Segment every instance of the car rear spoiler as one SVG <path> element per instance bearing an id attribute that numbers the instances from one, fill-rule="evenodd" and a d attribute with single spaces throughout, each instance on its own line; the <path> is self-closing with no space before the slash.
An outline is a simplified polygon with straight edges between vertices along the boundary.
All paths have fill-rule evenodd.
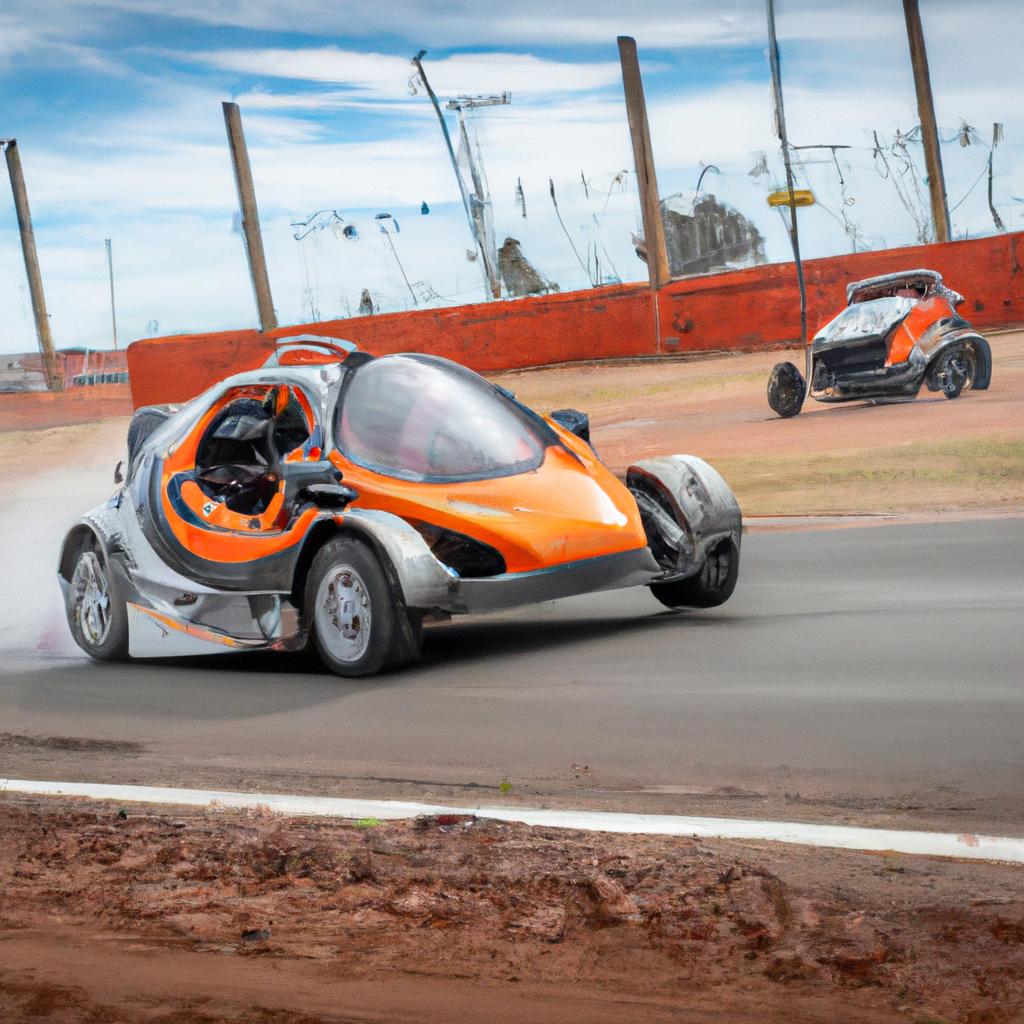
<path id="1" fill-rule="evenodd" d="M 275 350 L 263 364 L 264 368 L 294 365 L 343 362 L 350 355 L 359 349 L 356 343 L 342 339 L 306 334 L 279 339 Z"/>
<path id="2" fill-rule="evenodd" d="M 936 289 L 942 287 L 943 283 L 942 277 L 938 272 L 926 269 L 915 269 L 872 277 L 848 284 L 846 291 L 848 305 L 857 293 L 865 289 L 905 284 L 926 283 Z"/>

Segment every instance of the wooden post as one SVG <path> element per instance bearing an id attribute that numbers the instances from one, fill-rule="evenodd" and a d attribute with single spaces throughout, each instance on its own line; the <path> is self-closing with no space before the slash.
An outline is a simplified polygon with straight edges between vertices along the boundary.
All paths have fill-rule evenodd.
<path id="1" fill-rule="evenodd" d="M 27 193 L 16 139 L 0 140 L 4 150 L 13 194 L 36 329 L 48 390 L 62 390 L 63 383 L 58 372 L 34 236 Z"/>
<path id="2" fill-rule="evenodd" d="M 949 215 L 929 71 L 918 0 L 903 0 L 912 67 L 915 85 L 929 187 L 933 222 L 936 241 L 945 242 L 950 240 Z"/>
<path id="3" fill-rule="evenodd" d="M 276 329 L 278 325 L 276 315 L 274 311 L 251 170 L 238 105 L 230 101 L 222 104 L 242 218 L 242 229 L 261 329 L 264 333 Z"/>
<path id="4" fill-rule="evenodd" d="M 656 291 L 670 281 L 670 275 L 666 244 L 644 94 L 635 39 L 620 35 L 618 42 L 628 120 L 634 155 L 637 182 L 640 198 L 649 276 L 651 288 Z"/>

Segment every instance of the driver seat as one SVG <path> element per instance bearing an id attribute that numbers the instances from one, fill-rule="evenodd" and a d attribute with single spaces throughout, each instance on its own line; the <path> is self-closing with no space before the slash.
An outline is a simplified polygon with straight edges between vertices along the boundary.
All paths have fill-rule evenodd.
<path id="1" fill-rule="evenodd" d="M 248 516 L 265 514 L 281 490 L 280 460 L 274 440 L 275 417 L 260 401 L 247 398 L 235 401 L 222 411 L 211 425 L 196 454 L 196 481 L 205 495 L 220 501 L 232 512 Z M 233 493 L 224 495 L 230 484 L 236 484 Z"/>

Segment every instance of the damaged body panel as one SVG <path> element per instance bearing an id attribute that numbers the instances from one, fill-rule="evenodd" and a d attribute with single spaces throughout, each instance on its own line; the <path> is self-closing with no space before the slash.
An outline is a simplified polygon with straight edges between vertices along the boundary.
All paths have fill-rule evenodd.
<path id="1" fill-rule="evenodd" d="M 818 330 L 809 343 L 809 381 L 790 362 L 776 365 L 768 385 L 769 404 L 781 417 L 796 415 L 807 395 L 820 402 L 912 399 L 923 386 L 954 399 L 967 389 L 986 390 L 991 380 L 991 351 L 988 343 L 957 311 L 964 298 L 944 285 L 941 276 L 932 270 L 916 270 L 870 278 L 847 286 L 848 306 Z"/>
<path id="2" fill-rule="evenodd" d="M 126 476 L 109 502 L 86 515 L 67 535 L 57 565 L 71 631 L 83 650 L 99 659 L 302 649 L 312 643 L 328 667 L 341 675 L 364 675 L 414 659 L 421 649 L 423 620 L 494 610 L 600 590 L 645 585 L 665 604 L 704 607 L 720 604 L 732 593 L 739 559 L 740 512 L 725 482 L 709 465 L 689 455 L 638 462 L 624 484 L 605 467 L 590 445 L 587 416 L 571 409 L 544 418 L 463 366 L 418 353 L 375 358 L 346 343 L 309 338 L 283 342 L 262 369 L 230 377 L 180 408 L 140 409 L 132 420 Z"/>

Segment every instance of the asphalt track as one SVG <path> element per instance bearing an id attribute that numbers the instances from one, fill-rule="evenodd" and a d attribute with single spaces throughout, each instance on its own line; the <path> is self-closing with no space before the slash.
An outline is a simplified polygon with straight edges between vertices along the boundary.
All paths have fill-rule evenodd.
<path id="1" fill-rule="evenodd" d="M 8 653 L 0 678 L 0 776 L 409 799 L 449 803 L 513 803 L 833 822 L 1024 835 L 1024 518 L 747 535 L 737 593 L 722 609 L 676 613 L 664 610 L 644 589 L 598 594 L 430 628 L 420 665 L 361 683 L 338 681 L 292 656 L 243 656 L 112 666 L 77 658 Z"/>

